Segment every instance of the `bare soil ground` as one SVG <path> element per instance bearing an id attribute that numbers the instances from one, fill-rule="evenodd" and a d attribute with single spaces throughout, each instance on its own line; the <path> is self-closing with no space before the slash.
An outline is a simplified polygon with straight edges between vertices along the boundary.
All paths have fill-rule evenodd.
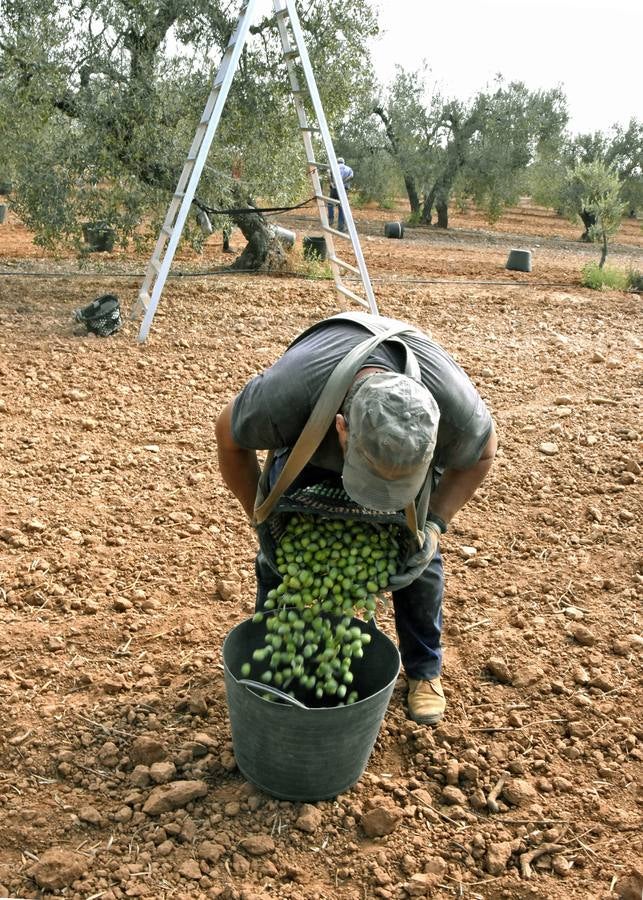
<path id="1" fill-rule="evenodd" d="M 403 217 L 404 209 L 355 211 L 381 312 L 418 323 L 457 357 L 488 402 L 497 421 L 502 447 L 492 474 L 443 539 L 447 580 L 445 632 L 447 716 L 437 729 L 419 727 L 405 717 L 405 679 L 400 677 L 367 770 L 353 790 L 314 807 L 273 800 L 244 781 L 233 758 L 221 663 L 225 633 L 253 611 L 255 537 L 217 472 L 214 424 L 219 410 L 249 377 L 270 363 L 304 326 L 339 309 L 328 281 L 194 274 L 226 262 L 215 234 L 200 257 L 184 252 L 174 267 L 193 276 L 169 281 L 147 345 L 136 344 L 134 322 L 109 339 L 94 338 L 70 320 L 72 311 L 105 291 L 117 291 L 126 310 L 135 299 L 145 261 L 122 251 L 94 257 L 81 273 L 71 259 L 43 253 L 11 213 L 0 234 L 0 299 L 0 897 L 143 898 L 347 900 L 428 896 L 543 900 L 641 898 L 641 789 L 641 464 L 640 297 L 580 288 L 580 269 L 599 253 L 576 242 L 577 230 L 546 211 L 522 205 L 491 229 L 476 213 L 453 214 L 450 232 L 415 228 L 403 241 L 385 240 L 382 223 Z M 609 261 L 641 268 L 641 226 L 625 221 Z M 533 273 L 508 272 L 503 266 L 511 246 L 533 249 Z M 310 215 L 283 219 L 300 233 L 315 230 Z M 171 793 L 164 809 L 154 804 L 163 783 Z M 379 617 L 382 629 L 395 635 L 389 610 Z"/>

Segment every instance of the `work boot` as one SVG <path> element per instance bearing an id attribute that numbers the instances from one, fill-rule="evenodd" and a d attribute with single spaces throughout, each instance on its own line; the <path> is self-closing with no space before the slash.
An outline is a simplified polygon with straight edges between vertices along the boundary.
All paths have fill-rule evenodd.
<path id="1" fill-rule="evenodd" d="M 407 701 L 409 717 L 417 723 L 432 725 L 436 724 L 442 719 L 446 706 L 446 702 L 440 679 L 440 677 L 429 680 L 408 679 L 408 694 Z"/>

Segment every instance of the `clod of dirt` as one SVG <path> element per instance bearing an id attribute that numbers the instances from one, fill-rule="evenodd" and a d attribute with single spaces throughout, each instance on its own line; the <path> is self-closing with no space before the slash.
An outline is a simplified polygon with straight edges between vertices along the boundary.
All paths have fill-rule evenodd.
<path id="1" fill-rule="evenodd" d="M 115 768 L 118 764 L 120 760 L 120 755 L 117 745 L 110 741 L 106 741 L 102 746 L 98 752 L 98 758 L 103 766 L 107 768 Z"/>
<path id="2" fill-rule="evenodd" d="M 239 847 L 252 856 L 261 856 L 275 852 L 275 842 L 269 835 L 252 835 L 240 840 Z"/>
<path id="3" fill-rule="evenodd" d="M 643 868 L 637 868 L 627 877 L 618 881 L 615 887 L 617 897 L 621 900 L 639 900 L 643 894 Z"/>
<path id="4" fill-rule="evenodd" d="M 554 442 L 544 442 L 539 445 L 539 450 L 543 455 L 550 456 L 554 456 L 558 454 L 559 450 L 558 445 Z"/>
<path id="5" fill-rule="evenodd" d="M 17 529 L 5 527 L 0 530 L 0 540 L 8 544 L 13 547 L 19 548 L 28 546 L 29 542 L 25 536 Z"/>
<path id="6" fill-rule="evenodd" d="M 140 787 L 147 787 L 150 782 L 150 768 L 147 766 L 138 764 L 130 774 L 129 779 L 133 786 Z"/>
<path id="7" fill-rule="evenodd" d="M 512 680 L 511 673 L 506 663 L 500 657 L 490 657 L 486 663 L 486 667 L 491 674 L 502 684 L 511 684 Z"/>
<path id="8" fill-rule="evenodd" d="M 129 755 L 132 762 L 136 765 L 142 765 L 150 767 L 153 764 L 165 760 L 167 754 L 162 744 L 154 738 L 146 736 L 141 736 L 136 738 L 130 750 Z"/>
<path id="9" fill-rule="evenodd" d="M 446 785 L 441 794 L 441 802 L 448 805 L 462 805 L 466 803 L 466 794 L 458 788 L 452 785 Z"/>
<path id="10" fill-rule="evenodd" d="M 519 687 L 528 687 L 534 685 L 544 678 L 545 673 L 541 667 L 535 664 L 530 664 L 520 668 L 514 673 L 512 681 L 514 686 Z"/>
<path id="11" fill-rule="evenodd" d="M 85 822 L 92 825 L 99 826 L 102 824 L 102 817 L 98 810 L 94 807 L 89 805 L 81 807 L 78 813 L 78 817 L 80 821 Z"/>
<path id="12" fill-rule="evenodd" d="M 295 827 L 300 830 L 307 833 L 312 833 L 321 825 L 322 819 L 322 813 L 318 808 L 310 804 L 304 804 L 298 817 L 295 822 Z"/>
<path id="13" fill-rule="evenodd" d="M 231 868 L 235 875 L 243 876 L 247 875 L 250 869 L 250 862 L 241 854 L 236 852 L 232 854 L 231 863 Z"/>
<path id="14" fill-rule="evenodd" d="M 188 859 L 181 864 L 178 870 L 179 874 L 188 879 L 195 880 L 200 880 L 202 876 L 202 873 L 198 863 L 192 859 Z"/>
<path id="15" fill-rule="evenodd" d="M 512 779 L 503 785 L 502 794 L 503 799 L 515 806 L 522 806 L 537 799 L 538 795 L 536 790 L 530 782 L 524 779 Z"/>
<path id="16" fill-rule="evenodd" d="M 387 807 L 379 806 L 372 809 L 363 816 L 361 820 L 361 826 L 365 833 L 369 837 L 376 837 L 391 834 L 395 829 L 403 815 L 402 810 L 397 807 Z"/>
<path id="17" fill-rule="evenodd" d="M 215 865 L 222 857 L 226 851 L 224 846 L 213 841 L 208 840 L 201 843 L 198 849 L 199 858 L 204 860 Z"/>
<path id="18" fill-rule="evenodd" d="M 69 885 L 86 873 L 89 866 L 88 858 L 76 852 L 61 848 L 51 848 L 43 853 L 37 863 L 29 869 L 27 873 L 42 888 L 46 890 L 59 890 Z"/>
<path id="19" fill-rule="evenodd" d="M 492 875 L 500 875 L 504 871 L 515 848 L 514 846 L 515 842 L 504 841 L 492 843 L 488 846 L 485 856 L 484 862 L 486 871 Z"/>
<path id="20" fill-rule="evenodd" d="M 575 641 L 583 646 L 591 646 L 596 643 L 596 638 L 594 634 L 590 629 L 583 625 L 577 624 L 570 628 L 569 632 Z"/>
<path id="21" fill-rule="evenodd" d="M 159 815 L 166 812 L 184 808 L 189 803 L 194 800 L 205 796 L 209 789 L 205 782 L 197 780 L 195 781 L 180 781 L 167 785 L 161 785 L 154 789 L 143 806 L 143 812 L 149 815 Z"/>
<path id="22" fill-rule="evenodd" d="M 169 783 L 176 776 L 176 768 L 173 762 L 169 761 L 162 761 L 153 764 L 150 768 L 149 773 L 151 778 L 155 783 L 160 785 Z"/>
<path id="23" fill-rule="evenodd" d="M 439 882 L 439 876 L 429 873 L 417 873 L 412 875 L 409 881 L 403 884 L 403 888 L 410 897 L 426 897 L 432 895 Z"/>
<path id="24" fill-rule="evenodd" d="M 240 585 L 236 582 L 222 579 L 217 582 L 216 590 L 222 600 L 227 602 L 235 600 L 239 598 L 241 593 Z"/>

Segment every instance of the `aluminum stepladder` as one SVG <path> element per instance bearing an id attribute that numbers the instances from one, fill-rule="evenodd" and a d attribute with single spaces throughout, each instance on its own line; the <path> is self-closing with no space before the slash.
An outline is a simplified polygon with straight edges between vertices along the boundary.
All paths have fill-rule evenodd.
<path id="1" fill-rule="evenodd" d="M 273 7 L 288 73 L 299 126 L 303 139 L 309 173 L 327 246 L 329 264 L 344 309 L 348 301 L 355 302 L 377 315 L 377 306 L 317 87 L 294 0 L 273 0 Z M 144 313 L 138 336 L 140 343 L 146 340 L 219 122 L 242 51 L 247 41 L 259 0 L 244 0 L 237 23 L 222 58 L 210 93 L 144 277 L 137 301 L 132 310 L 131 319 Z M 327 204 L 342 205 L 347 231 L 343 233 L 329 225 Z M 339 257 L 335 247 L 335 238 L 350 241 L 355 259 L 355 266 Z M 323 194 L 319 171 L 331 173 L 339 198 L 334 200 Z M 344 285 L 342 272 L 349 272 L 360 279 L 364 297 Z M 317 160 L 313 138 L 314 133 L 320 136 L 327 160 L 326 164 Z M 307 95 L 317 123 L 310 123 L 304 102 Z M 298 64 L 303 74 L 303 82 L 299 79 Z"/>

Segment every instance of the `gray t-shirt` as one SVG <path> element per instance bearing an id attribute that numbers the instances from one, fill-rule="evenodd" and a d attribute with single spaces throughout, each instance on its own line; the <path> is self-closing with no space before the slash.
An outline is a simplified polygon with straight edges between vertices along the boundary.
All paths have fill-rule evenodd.
<path id="1" fill-rule="evenodd" d="M 249 381 L 236 398 L 232 415 L 232 434 L 237 445 L 249 449 L 279 450 L 292 447 L 303 429 L 326 381 L 334 368 L 350 350 L 371 334 L 365 328 L 355 323 L 327 321 L 293 345 L 269 368 Z M 420 366 L 423 383 L 434 396 L 441 413 L 433 465 L 438 472 L 448 468 L 468 468 L 477 462 L 491 433 L 492 419 L 485 404 L 467 375 L 444 349 L 421 332 L 403 335 L 404 342 L 412 349 Z M 310 462 L 334 472 L 342 472 L 343 458 L 334 423 Z M 404 348 L 392 341 L 378 346 L 363 365 L 382 367 L 395 372 L 404 372 L 405 358 Z"/>

